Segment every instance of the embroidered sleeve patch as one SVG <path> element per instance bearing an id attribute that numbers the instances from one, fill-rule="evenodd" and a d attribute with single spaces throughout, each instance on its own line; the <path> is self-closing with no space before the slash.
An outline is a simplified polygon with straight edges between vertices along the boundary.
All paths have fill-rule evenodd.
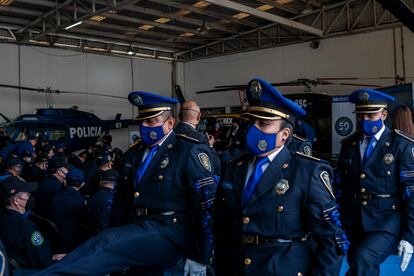
<path id="1" fill-rule="evenodd" d="M 323 171 L 320 175 L 320 177 L 324 185 L 329 192 L 333 198 L 335 198 L 332 187 L 330 180 L 330 177 L 328 172 L 327 171 Z"/>
<path id="2" fill-rule="evenodd" d="M 311 156 L 312 155 L 312 151 L 311 147 L 307 145 L 307 147 L 306 145 L 303 149 L 304 154 Z"/>
<path id="3" fill-rule="evenodd" d="M 42 235 L 39 231 L 35 231 L 31 236 L 31 243 L 35 246 L 40 246 L 44 243 L 44 239 Z"/>
<path id="4" fill-rule="evenodd" d="M 205 169 L 209 172 L 213 171 L 212 170 L 211 163 L 209 157 L 206 153 L 202 153 L 198 154 L 198 157 L 199 161 L 203 167 Z"/>

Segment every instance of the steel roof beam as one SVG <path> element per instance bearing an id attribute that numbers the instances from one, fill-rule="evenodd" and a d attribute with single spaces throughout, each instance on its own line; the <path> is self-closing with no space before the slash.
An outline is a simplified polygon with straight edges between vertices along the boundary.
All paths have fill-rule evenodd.
<path id="1" fill-rule="evenodd" d="M 247 20 L 244 20 L 238 19 L 234 17 L 205 9 L 199 8 L 189 5 L 184 4 L 169 0 L 149 0 L 149 1 L 163 5 L 173 7 L 190 11 L 199 14 L 219 19 L 223 19 L 234 23 L 247 26 L 252 28 L 256 28 L 259 26 L 255 23 Z"/>
<path id="2" fill-rule="evenodd" d="M 291 27 L 297 29 L 319 36 L 323 36 L 323 31 L 319 29 L 303 24 L 293 20 L 272 14 L 252 8 L 248 6 L 243 5 L 236 2 L 225 0 L 204 0 L 213 4 L 234 10 L 239 12 L 243 12 L 272 22 L 277 23 Z"/>

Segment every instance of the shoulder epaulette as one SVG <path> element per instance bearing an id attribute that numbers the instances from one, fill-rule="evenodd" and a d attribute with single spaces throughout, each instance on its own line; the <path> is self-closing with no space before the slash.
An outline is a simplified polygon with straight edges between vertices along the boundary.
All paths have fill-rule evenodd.
<path id="1" fill-rule="evenodd" d="M 359 133 L 356 132 L 346 137 L 339 142 L 342 143 L 343 143 L 351 139 L 352 138 L 353 138 Z"/>
<path id="2" fill-rule="evenodd" d="M 306 140 L 305 138 L 295 134 L 292 135 L 292 136 L 297 139 L 303 142 L 307 141 Z"/>
<path id="3" fill-rule="evenodd" d="M 299 152 L 295 152 L 294 154 L 311 160 L 324 163 L 328 163 L 329 164 L 327 161 L 317 158 L 313 156 L 307 155 L 303 153 Z"/>
<path id="4" fill-rule="evenodd" d="M 398 135 L 412 142 L 414 142 L 414 141 L 413 137 L 410 137 L 410 135 L 397 129 L 394 129 L 394 132 Z"/>
<path id="5" fill-rule="evenodd" d="M 201 141 L 195 138 L 190 137 L 184 134 L 176 134 L 176 136 L 186 139 L 187 139 L 193 142 L 201 143 Z"/>

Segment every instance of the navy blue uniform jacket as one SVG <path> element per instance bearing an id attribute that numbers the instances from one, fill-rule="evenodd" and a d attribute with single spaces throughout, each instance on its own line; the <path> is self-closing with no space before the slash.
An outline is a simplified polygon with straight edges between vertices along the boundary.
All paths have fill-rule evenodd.
<path id="1" fill-rule="evenodd" d="M 214 180 L 210 152 L 207 145 L 200 143 L 186 137 L 181 137 L 172 132 L 157 151 L 143 177 L 140 184 L 136 181 L 136 171 L 141 164 L 146 147 L 142 145 L 134 147 L 125 163 L 124 174 L 124 179 L 131 187 L 133 191 L 133 207 L 138 208 L 147 208 L 155 210 L 176 212 L 174 216 L 155 215 L 142 217 L 142 219 L 166 224 L 170 227 L 163 227 L 163 234 L 185 250 L 188 258 L 201 263 L 210 263 L 213 241 L 211 226 L 212 222 L 212 209 L 216 188 L 216 184 Z"/>
<path id="2" fill-rule="evenodd" d="M 371 155 L 364 164 L 361 164 L 360 149 L 361 133 L 355 133 L 343 140 L 338 163 L 340 198 L 339 202 L 342 210 L 344 228 L 349 231 L 362 227 L 363 231 L 384 231 L 398 236 L 414 245 L 414 144 L 409 137 L 386 128 L 380 139 L 377 143 Z M 360 196 L 355 195 L 364 194 L 374 198 L 365 200 Z M 382 198 L 376 195 L 387 195 Z"/>
<path id="3" fill-rule="evenodd" d="M 254 157 L 249 154 L 244 155 L 232 161 L 226 170 L 223 181 L 219 184 L 215 202 L 214 231 L 216 239 L 216 275 L 338 275 L 342 264 L 342 257 L 345 250 L 347 241 L 338 221 L 338 213 L 330 185 L 332 171 L 329 165 L 312 157 L 301 154 L 292 154 L 285 146 L 270 164 L 264 173 L 249 202 L 243 207 L 243 193 L 247 171 Z M 258 244 L 247 244 L 241 240 L 248 235 L 258 235 L 262 241 Z M 301 241 L 310 233 L 313 240 Z M 314 252 L 316 243 L 317 249 L 316 255 Z"/>

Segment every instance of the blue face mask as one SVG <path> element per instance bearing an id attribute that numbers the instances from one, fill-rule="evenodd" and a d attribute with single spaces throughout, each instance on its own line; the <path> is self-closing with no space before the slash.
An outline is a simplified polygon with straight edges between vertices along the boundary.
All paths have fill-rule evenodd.
<path id="1" fill-rule="evenodd" d="M 276 142 L 277 134 L 268 134 L 262 131 L 255 126 L 256 125 L 250 125 L 247 131 L 246 138 L 246 145 L 249 152 L 255 156 L 261 155 L 271 151 L 275 149 L 276 147 Z"/>
<path id="2" fill-rule="evenodd" d="M 161 126 L 151 127 L 143 126 L 142 123 L 139 127 L 141 137 L 143 141 L 146 145 L 151 145 L 155 144 L 162 139 L 165 135 L 163 129 L 164 122 Z"/>
<path id="3" fill-rule="evenodd" d="M 369 137 L 374 135 L 382 128 L 383 124 L 382 120 L 380 119 L 379 119 L 375 121 L 365 120 L 361 120 L 360 123 L 360 128 L 365 135 Z"/>

